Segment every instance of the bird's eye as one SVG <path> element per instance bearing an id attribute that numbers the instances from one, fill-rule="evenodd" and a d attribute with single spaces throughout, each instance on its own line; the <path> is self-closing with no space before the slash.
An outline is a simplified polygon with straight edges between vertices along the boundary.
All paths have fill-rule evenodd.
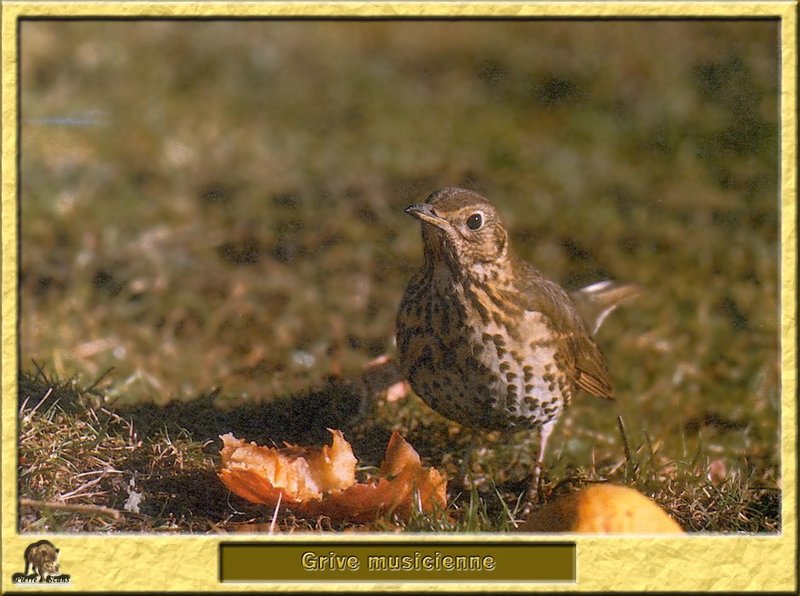
<path id="1" fill-rule="evenodd" d="M 474 231 L 480 229 L 483 224 L 483 218 L 481 214 L 476 212 L 469 216 L 466 222 L 468 228 Z"/>

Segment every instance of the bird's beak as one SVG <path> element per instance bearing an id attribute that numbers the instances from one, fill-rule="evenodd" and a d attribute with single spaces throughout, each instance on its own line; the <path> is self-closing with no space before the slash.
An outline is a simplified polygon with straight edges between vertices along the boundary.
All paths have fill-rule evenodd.
<path id="1" fill-rule="evenodd" d="M 405 209 L 405 213 L 422 221 L 438 227 L 442 227 L 446 220 L 436 214 L 431 205 L 426 203 L 417 203 L 409 206 Z"/>

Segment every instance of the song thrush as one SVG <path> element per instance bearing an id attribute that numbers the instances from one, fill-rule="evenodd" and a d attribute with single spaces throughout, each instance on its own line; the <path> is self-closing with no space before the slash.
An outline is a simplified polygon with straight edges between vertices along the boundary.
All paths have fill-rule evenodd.
<path id="1" fill-rule="evenodd" d="M 482 430 L 516 431 L 525 429 L 538 431 L 538 445 L 531 487 L 531 496 L 536 496 L 547 440 L 557 421 L 578 388 L 601 398 L 612 399 L 612 386 L 603 356 L 577 309 L 589 311 L 595 306 L 589 326 L 596 327 L 619 300 L 603 297 L 605 284 L 596 284 L 578 293 L 580 308 L 563 289 L 513 253 L 506 230 L 495 207 L 478 193 L 458 188 L 446 188 L 430 195 L 424 203 L 410 205 L 405 212 L 421 221 L 425 263 L 408 284 L 397 315 L 397 342 L 400 366 L 416 393 L 432 408 L 448 418 L 466 426 Z"/>

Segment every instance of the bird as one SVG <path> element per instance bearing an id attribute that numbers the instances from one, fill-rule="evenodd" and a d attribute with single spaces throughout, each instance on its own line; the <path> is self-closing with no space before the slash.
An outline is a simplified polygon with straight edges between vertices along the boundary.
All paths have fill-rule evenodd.
<path id="1" fill-rule="evenodd" d="M 604 357 L 592 335 L 612 309 L 638 292 L 634 285 L 620 286 L 612 282 L 600 282 L 571 294 L 514 253 L 507 230 L 496 207 L 488 199 L 471 190 L 451 187 L 432 192 L 423 203 L 411 204 L 404 212 L 421 221 L 424 262 L 408 283 L 397 311 L 396 340 L 400 369 L 416 394 L 436 412 L 462 425 L 480 431 L 534 431 L 538 436 L 527 503 L 537 499 L 547 441 L 560 417 L 579 390 L 607 400 L 613 400 L 612 382 Z"/>

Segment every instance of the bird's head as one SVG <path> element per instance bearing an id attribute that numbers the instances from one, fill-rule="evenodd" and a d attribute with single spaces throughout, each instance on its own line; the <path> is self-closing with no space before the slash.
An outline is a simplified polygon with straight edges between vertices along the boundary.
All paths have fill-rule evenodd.
<path id="1" fill-rule="evenodd" d="M 496 209 L 487 199 L 474 192 L 459 188 L 445 188 L 431 194 L 424 203 L 413 204 L 406 208 L 405 212 L 421 221 L 425 256 L 434 262 L 441 260 L 451 260 L 449 264 L 458 266 L 467 272 L 475 268 L 482 268 L 493 263 L 497 263 L 508 255 L 508 235 Z"/>

